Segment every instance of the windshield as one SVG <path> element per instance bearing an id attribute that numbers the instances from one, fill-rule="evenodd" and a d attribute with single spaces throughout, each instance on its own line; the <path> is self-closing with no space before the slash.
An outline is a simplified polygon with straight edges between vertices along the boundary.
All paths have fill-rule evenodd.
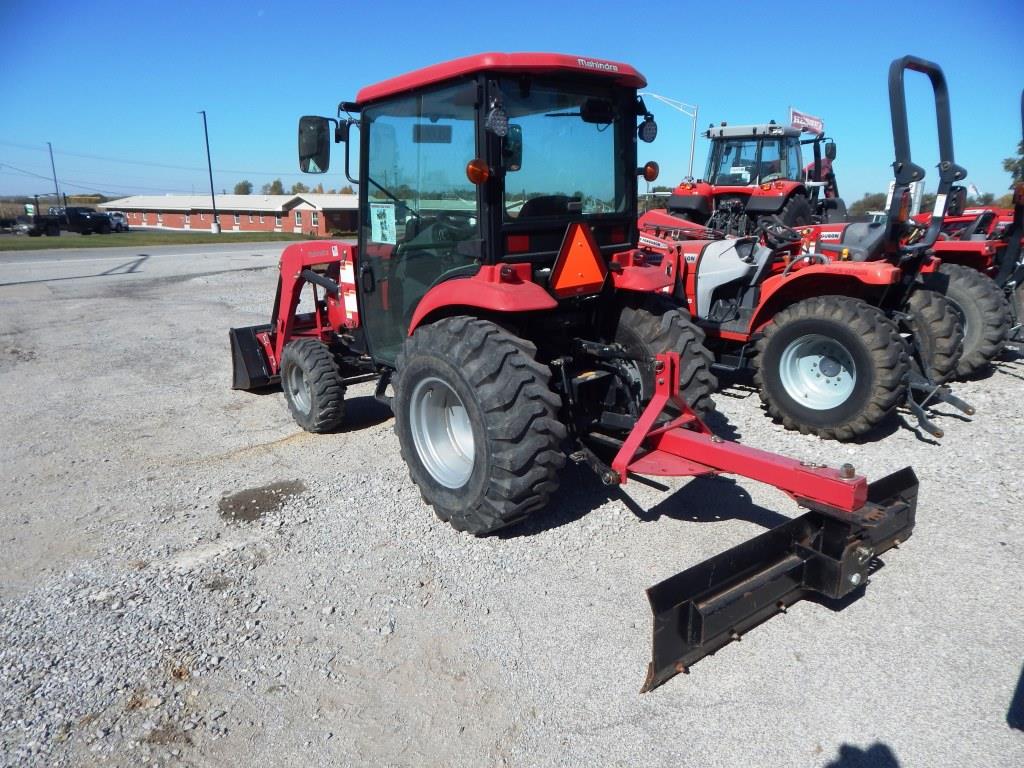
<path id="1" fill-rule="evenodd" d="M 793 138 L 777 139 L 732 138 L 713 141 L 706 177 L 710 184 L 726 186 L 748 186 L 783 179 L 802 180 L 798 139 Z"/>
<path id="2" fill-rule="evenodd" d="M 506 220 L 573 214 L 594 215 L 623 212 L 626 205 L 625 185 L 626 171 L 621 166 L 623 154 L 620 150 L 622 131 L 621 109 L 612 89 L 597 86 L 579 87 L 557 87 L 533 80 L 522 78 L 499 81 L 503 102 L 510 121 L 510 134 L 521 148 L 521 156 L 505 163 L 504 211 Z M 510 140 L 505 138 L 504 149 L 507 159 L 510 151 Z"/>

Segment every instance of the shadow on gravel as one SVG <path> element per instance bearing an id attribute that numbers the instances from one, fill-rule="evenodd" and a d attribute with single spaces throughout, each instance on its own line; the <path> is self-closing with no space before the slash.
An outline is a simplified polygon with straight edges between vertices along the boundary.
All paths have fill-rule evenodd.
<path id="1" fill-rule="evenodd" d="M 345 398 L 345 409 L 344 416 L 341 426 L 333 433 L 347 433 L 378 425 L 392 418 L 392 411 L 388 406 L 378 401 L 372 395 L 349 398 Z"/>
<path id="2" fill-rule="evenodd" d="M 865 750 L 850 744 L 840 745 L 838 757 L 826 764 L 823 768 L 900 768 L 900 764 L 891 748 L 877 741 Z"/>
<path id="3" fill-rule="evenodd" d="M 622 488 L 603 485 L 590 469 L 582 465 L 570 464 L 563 470 L 561 488 L 545 512 L 531 517 L 522 524 L 496 534 L 500 538 L 513 538 L 526 537 L 549 531 L 582 519 L 585 515 L 611 500 L 619 501 L 642 522 L 654 522 L 663 517 L 687 522 L 710 523 L 726 520 L 742 520 L 769 529 L 785 522 L 791 518 L 755 504 L 748 493 L 733 480 L 721 477 L 697 477 L 648 510 L 637 504 Z"/>
<path id="4" fill-rule="evenodd" d="M 47 283 L 117 275 L 134 274 L 139 272 L 141 266 L 151 257 L 147 254 L 139 254 L 138 257 L 129 261 L 118 265 L 108 270 L 95 274 L 43 279 L 20 281 L 5 283 L 0 283 L 0 287 L 26 285 L 40 283 Z"/>
<path id="5" fill-rule="evenodd" d="M 1017 685 L 1006 715 L 1006 720 L 1009 727 L 1017 730 L 1024 731 L 1024 667 L 1022 667 L 1020 676 L 1018 680 Z"/>

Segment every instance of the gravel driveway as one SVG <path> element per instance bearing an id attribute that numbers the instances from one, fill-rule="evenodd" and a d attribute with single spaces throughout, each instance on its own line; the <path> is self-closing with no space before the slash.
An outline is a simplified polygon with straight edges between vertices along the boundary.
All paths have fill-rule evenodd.
<path id="1" fill-rule="evenodd" d="M 479 540 L 450 530 L 422 503 L 400 460 L 389 411 L 372 399 L 372 383 L 349 389 L 348 427 L 321 437 L 298 431 L 279 396 L 231 391 L 227 327 L 265 322 L 273 295 L 278 244 L 238 261 L 212 253 L 177 270 L 149 262 L 132 271 L 56 280 L 52 268 L 36 283 L 0 269 L 0 553 L 0 762 L 4 765 L 179 765 L 212 766 L 414 765 L 503 766 L 1024 766 L 1024 733 L 1007 725 L 1024 705 L 1018 686 L 1024 661 L 1024 492 L 1020 480 L 1024 362 L 1004 361 L 990 377 L 957 387 L 979 412 L 970 422 L 946 408 L 936 418 L 948 435 L 938 444 L 901 425 L 883 439 L 847 446 L 786 432 L 766 419 L 751 391 L 737 386 L 717 397 L 719 409 L 744 442 L 822 463 L 850 462 L 873 479 L 911 463 L 922 480 L 917 530 L 908 544 L 888 554 L 865 596 L 840 609 L 805 601 L 650 694 L 640 695 L 651 639 L 645 587 L 799 513 L 788 497 L 772 488 L 720 478 L 673 482 L 669 494 L 633 482 L 620 491 L 604 488 L 589 471 L 571 467 L 549 512 L 509 534 Z"/>

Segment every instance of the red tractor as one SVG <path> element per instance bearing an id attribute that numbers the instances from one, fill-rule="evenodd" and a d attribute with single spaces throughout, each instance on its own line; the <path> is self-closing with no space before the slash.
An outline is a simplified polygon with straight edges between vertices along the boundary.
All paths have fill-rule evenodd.
<path id="1" fill-rule="evenodd" d="M 839 598 L 865 582 L 872 557 L 907 538 L 913 527 L 918 482 L 909 468 L 869 485 L 847 465 L 835 470 L 742 446 L 713 435 L 701 419 L 716 385 L 702 333 L 664 292 L 675 274 L 637 243 L 637 174 L 654 179 L 656 164 L 637 165 L 637 140 L 653 141 L 657 126 L 637 93 L 646 80 L 626 63 L 552 54 L 484 54 L 443 63 L 373 85 L 339 106 L 338 120 L 305 116 L 299 123 L 300 169 L 315 173 L 329 170 L 331 137 L 345 144 L 345 173 L 361 194 L 358 245 L 327 241 L 291 245 L 283 252 L 270 324 L 230 330 L 236 389 L 253 389 L 280 384 L 295 420 L 310 432 L 330 431 L 343 422 L 345 388 L 354 383 L 377 378 L 377 394 L 395 413 L 395 431 L 412 479 L 438 516 L 460 530 L 485 535 L 541 512 L 555 494 L 565 459 L 591 466 L 607 485 L 638 476 L 741 474 L 783 489 L 812 511 L 649 589 L 655 623 L 653 656 L 644 690 L 651 689 L 812 591 Z M 357 180 L 349 173 L 349 145 L 358 135 L 360 164 Z"/>
<path id="2" fill-rule="evenodd" d="M 905 404 L 928 433 L 941 437 L 941 430 L 927 418 L 925 407 L 930 403 L 945 401 L 969 414 L 974 411 L 941 385 L 953 376 L 960 354 L 962 336 L 952 306 L 940 294 L 926 289 L 917 276 L 925 268 L 925 247 L 938 235 L 930 230 L 924 241 L 909 245 L 900 239 L 907 216 L 894 212 L 887 225 L 821 225 L 814 232 L 835 232 L 834 238 L 843 244 L 839 251 L 830 251 L 827 243 L 833 234 L 820 234 L 819 253 L 804 255 L 800 235 L 776 217 L 773 224 L 760 224 L 756 236 L 708 240 L 708 230 L 698 229 L 680 217 L 654 210 L 641 217 L 641 243 L 665 251 L 677 272 L 676 296 L 684 302 L 707 335 L 720 367 L 734 371 L 750 368 L 768 414 L 788 428 L 828 438 L 853 439 L 866 434 L 893 415 L 899 405 Z M 934 83 L 940 136 L 944 137 L 940 194 L 946 196 L 953 181 L 964 176 L 953 160 L 946 82 L 939 66 L 909 56 L 892 62 L 889 79 L 897 168 L 897 203 L 903 200 L 910 181 L 923 178 L 924 171 L 911 162 L 902 79 L 906 68 L 926 72 Z"/>
<path id="3" fill-rule="evenodd" d="M 684 179 L 668 199 L 667 210 L 692 222 L 729 235 L 749 236 L 776 219 L 791 227 L 820 222 L 845 221 L 846 206 L 840 197 L 831 162 L 836 158 L 836 144 L 821 134 L 805 140 L 801 128 L 777 124 L 773 120 L 766 125 L 712 126 L 703 134 L 712 141 L 704 180 Z M 814 160 L 804 166 L 801 147 L 809 144 L 813 145 Z"/>
<path id="4" fill-rule="evenodd" d="M 1014 188 L 1014 208 L 1010 210 L 985 207 L 957 210 L 945 217 L 940 237 L 933 246 L 934 254 L 943 261 L 940 273 L 932 278 L 932 287 L 943 292 L 954 305 L 962 319 L 965 331 L 965 354 L 958 372 L 968 375 L 982 368 L 998 356 L 1006 341 L 1018 347 L 1023 340 L 1022 321 L 1024 314 L 1024 259 L 1021 255 L 1021 242 L 1024 237 L 1024 183 L 1018 182 Z M 1021 96 L 1022 131 L 1024 131 L 1024 92 Z"/>

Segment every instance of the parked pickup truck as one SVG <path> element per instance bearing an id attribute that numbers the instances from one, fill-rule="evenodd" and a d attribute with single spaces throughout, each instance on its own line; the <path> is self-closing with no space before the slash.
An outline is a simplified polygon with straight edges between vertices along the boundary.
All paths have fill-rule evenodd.
<path id="1" fill-rule="evenodd" d="M 93 233 L 108 234 L 112 231 L 112 223 L 108 214 L 99 212 L 91 208 L 70 206 L 66 207 L 49 207 L 49 215 L 60 217 L 60 226 L 62 230 L 88 235 Z"/>

